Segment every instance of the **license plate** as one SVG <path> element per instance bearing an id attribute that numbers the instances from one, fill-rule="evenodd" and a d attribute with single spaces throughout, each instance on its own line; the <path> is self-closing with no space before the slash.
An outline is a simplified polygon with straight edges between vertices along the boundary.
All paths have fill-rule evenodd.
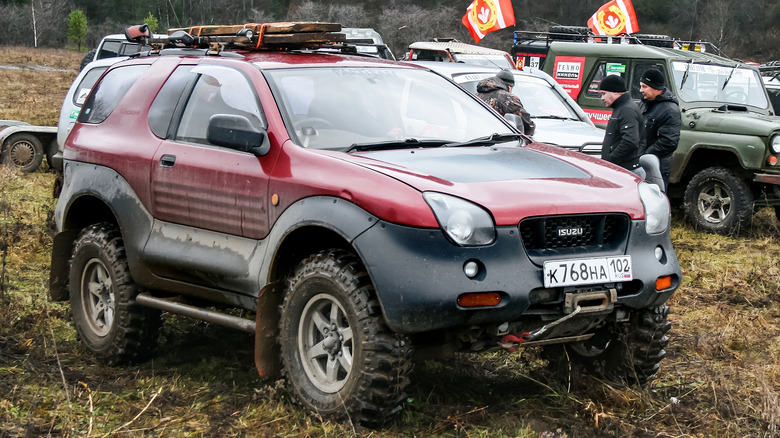
<path id="1" fill-rule="evenodd" d="M 632 280 L 632 273 L 631 256 L 622 256 L 595 258 L 548 261 L 543 265 L 545 287 L 557 287 L 596 284 L 628 281 Z"/>

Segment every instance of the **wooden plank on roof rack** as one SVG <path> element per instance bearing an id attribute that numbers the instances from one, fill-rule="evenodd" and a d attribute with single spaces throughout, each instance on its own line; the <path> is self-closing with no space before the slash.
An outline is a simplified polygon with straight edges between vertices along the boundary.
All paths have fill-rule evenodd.
<path id="1" fill-rule="evenodd" d="M 280 22 L 276 23 L 267 23 L 265 31 L 266 34 L 286 34 L 294 32 L 315 32 L 319 33 L 328 32 L 339 32 L 341 29 L 341 24 L 337 23 L 311 22 Z M 184 28 L 172 28 L 167 31 L 169 35 L 177 31 L 184 31 L 196 35 L 204 36 L 225 35 L 235 35 L 240 29 L 247 28 L 258 34 L 263 24 L 252 23 L 244 25 L 213 25 L 195 26 Z"/>
<path id="2" fill-rule="evenodd" d="M 270 23 L 266 28 L 265 33 L 280 33 L 303 32 L 340 32 L 342 27 L 340 23 L 312 22 L 281 22 L 277 23 Z"/>
<path id="3" fill-rule="evenodd" d="M 346 39 L 346 35 L 342 33 L 327 33 L 305 32 L 303 33 L 271 34 L 266 33 L 263 37 L 263 45 L 284 44 L 311 43 L 340 42 L 344 42 Z"/>

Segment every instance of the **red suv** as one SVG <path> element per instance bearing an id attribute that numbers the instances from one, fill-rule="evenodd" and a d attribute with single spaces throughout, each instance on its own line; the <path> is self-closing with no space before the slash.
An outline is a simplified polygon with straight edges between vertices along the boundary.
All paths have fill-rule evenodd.
<path id="1" fill-rule="evenodd" d="M 568 358 L 610 379 L 644 383 L 654 376 L 668 340 L 667 300 L 680 284 L 681 272 L 669 237 L 670 205 L 657 187 L 599 159 L 530 141 L 473 95 L 428 69 L 359 55 L 341 43 L 325 44 L 354 54 L 318 53 L 316 47 L 268 43 L 273 27 L 253 32 L 231 29 L 217 35 L 195 37 L 180 31 L 166 38 L 170 47 L 112 65 L 92 90 L 64 147 L 64 186 L 56 210 L 57 233 L 52 258 L 51 291 L 54 300 L 70 300 L 76 331 L 86 347 L 107 364 L 143 360 L 154 348 L 162 309 L 255 333 L 256 364 L 261 375 L 284 375 L 290 393 L 311 412 L 370 425 L 383 422 L 401 407 L 412 366 L 412 345 L 421 353 L 483 350 L 541 344 L 551 361 Z M 226 307 L 254 311 L 255 320 L 231 316 Z"/>

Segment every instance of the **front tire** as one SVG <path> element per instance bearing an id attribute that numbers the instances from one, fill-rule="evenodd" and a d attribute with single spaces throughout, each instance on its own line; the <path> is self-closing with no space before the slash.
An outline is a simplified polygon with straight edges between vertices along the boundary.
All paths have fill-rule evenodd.
<path id="1" fill-rule="evenodd" d="M 155 346 L 160 325 L 160 312 L 137 304 L 134 300 L 140 290 L 131 278 L 121 235 L 116 227 L 110 224 L 103 223 L 90 226 L 82 230 L 75 242 L 71 260 L 69 283 L 71 309 L 77 334 L 87 349 L 96 355 L 101 362 L 111 365 L 141 361 L 147 358 Z"/>
<path id="2" fill-rule="evenodd" d="M 729 169 L 718 167 L 713 167 L 702 170 L 692 178 L 685 191 L 684 203 L 686 213 L 695 226 L 709 232 L 726 235 L 736 234 L 749 228 L 752 221 L 754 198 L 746 182 Z"/>
<path id="3" fill-rule="evenodd" d="M 635 311 L 628 324 L 617 326 L 604 326 L 589 340 L 577 343 L 552 345 L 544 348 L 544 356 L 560 370 L 567 357 L 573 365 L 582 366 L 587 372 L 611 382 L 644 385 L 653 379 L 659 368 L 660 361 L 664 359 L 666 353 L 664 349 L 670 341 L 666 335 L 671 328 L 671 324 L 667 319 L 670 307 L 664 305 Z"/>
<path id="4" fill-rule="evenodd" d="M 19 133 L 9 137 L 5 144 L 2 154 L 2 163 L 12 166 L 25 173 L 29 173 L 38 169 L 42 162 L 44 155 L 44 150 L 42 144 L 38 138 L 31 134 Z"/>
<path id="5" fill-rule="evenodd" d="M 288 390 L 300 404 L 313 413 L 335 419 L 349 418 L 354 422 L 368 426 L 375 426 L 384 422 L 400 409 L 409 381 L 408 376 L 412 369 L 410 341 L 407 337 L 393 333 L 384 323 L 375 293 L 365 269 L 355 256 L 345 251 L 332 250 L 318 253 L 302 261 L 289 277 L 280 320 L 280 336 L 282 368 Z"/>

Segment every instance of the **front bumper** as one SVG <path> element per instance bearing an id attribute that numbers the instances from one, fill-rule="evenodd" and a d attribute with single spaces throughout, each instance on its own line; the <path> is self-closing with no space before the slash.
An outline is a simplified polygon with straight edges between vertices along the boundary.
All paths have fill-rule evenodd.
<path id="1" fill-rule="evenodd" d="M 496 241 L 490 246 L 469 248 L 453 245 L 439 229 L 418 229 L 380 222 L 355 239 L 353 243 L 364 262 L 373 281 L 388 325 L 395 331 L 410 334 L 450 328 L 461 328 L 517 321 L 532 314 L 539 295 L 557 295 L 562 300 L 565 288 L 544 289 L 542 269 L 539 258 L 529 259 L 517 226 L 498 227 Z M 642 308 L 663 304 L 680 284 L 681 270 L 670 240 L 668 232 L 657 236 L 646 234 L 643 220 L 630 221 L 627 242 L 616 251 L 596 251 L 585 254 L 577 254 L 576 258 L 626 254 L 631 254 L 634 280 L 617 295 L 616 307 Z M 496 292 L 502 297 L 499 305 L 488 308 L 463 308 L 456 301 L 461 294 L 475 292 Z M 465 263 L 474 260 L 480 265 L 480 274 L 471 279 L 466 276 L 463 268 Z M 672 276 L 672 286 L 656 292 L 656 279 L 664 276 Z M 659 262 L 655 254 L 656 247 L 661 247 L 664 255 Z M 573 258 L 564 254 L 549 259 Z M 592 287 L 615 288 L 615 284 Z M 564 306 L 560 306 L 560 315 L 564 314 Z"/>

